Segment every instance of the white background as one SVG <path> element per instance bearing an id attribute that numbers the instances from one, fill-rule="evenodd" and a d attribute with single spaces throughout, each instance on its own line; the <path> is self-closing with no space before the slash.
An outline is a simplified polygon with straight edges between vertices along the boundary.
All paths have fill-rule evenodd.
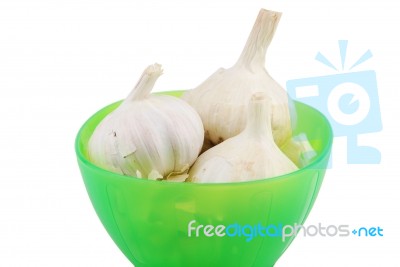
<path id="1" fill-rule="evenodd" d="M 155 91 L 192 88 L 221 66 L 228 67 L 237 59 L 260 7 L 282 11 L 283 16 L 267 57 L 267 67 L 272 76 L 283 85 L 290 79 L 336 73 L 313 60 L 319 50 L 336 64 L 340 62 L 336 40 L 349 39 L 348 61 L 352 62 L 369 48 L 375 56 L 356 70 L 374 69 L 377 75 L 384 131 L 362 137 L 360 141 L 381 149 L 382 159 L 381 165 L 347 165 L 345 155 L 345 139 L 336 139 L 334 147 L 334 168 L 328 171 L 318 199 L 306 224 L 347 224 L 360 227 L 379 226 L 384 229 L 384 237 L 366 238 L 310 238 L 298 237 L 275 266 L 399 266 L 399 226 L 398 222 L 400 195 L 398 123 L 399 105 L 399 24 L 400 2 L 393 0 L 366 1 L 344 0 L 323 1 L 319 0 L 298 1 L 218 0 L 186 1 L 182 0 L 111 1 L 95 0 L 35 0 L 0 1 L 0 221 L 0 266 L 131 266 L 108 236 L 94 212 L 81 179 L 74 153 L 74 138 L 79 128 L 88 117 L 103 106 L 125 97 L 133 86 L 146 65 L 156 62 L 163 64 L 165 74 L 158 81 Z"/>

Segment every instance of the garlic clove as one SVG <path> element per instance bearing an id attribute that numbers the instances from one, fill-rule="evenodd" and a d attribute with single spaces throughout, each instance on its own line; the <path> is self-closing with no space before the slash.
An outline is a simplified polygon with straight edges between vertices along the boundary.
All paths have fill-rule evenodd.
<path id="1" fill-rule="evenodd" d="M 136 170 L 136 177 L 139 178 L 143 178 L 143 177 L 140 171 L 138 170 Z"/>
<path id="2" fill-rule="evenodd" d="M 284 145 L 280 147 L 282 152 L 295 164 L 300 168 L 304 167 L 310 163 L 314 159 L 317 154 L 307 138 L 306 134 L 302 133 L 289 139 Z"/>
<path id="3" fill-rule="evenodd" d="M 176 182 L 185 182 L 189 176 L 186 172 L 185 174 L 181 174 L 172 176 L 168 176 L 166 179 L 167 181 Z"/>
<path id="4" fill-rule="evenodd" d="M 163 179 L 163 175 L 161 175 L 157 170 L 153 170 L 149 173 L 148 178 L 150 180 L 159 180 Z"/>

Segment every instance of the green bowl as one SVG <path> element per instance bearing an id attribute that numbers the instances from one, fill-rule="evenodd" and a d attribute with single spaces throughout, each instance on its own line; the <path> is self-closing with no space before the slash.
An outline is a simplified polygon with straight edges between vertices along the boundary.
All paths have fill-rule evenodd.
<path id="1" fill-rule="evenodd" d="M 147 180 L 115 174 L 95 166 L 88 160 L 87 153 L 88 140 L 95 128 L 101 120 L 118 106 L 120 101 L 102 109 L 92 116 L 81 128 L 76 139 L 76 151 L 78 162 L 87 191 L 98 216 L 111 237 L 128 259 L 137 267 L 208 267 L 235 266 L 246 267 L 273 266 L 293 240 L 295 236 L 281 238 L 281 227 L 286 225 L 303 224 L 313 206 L 323 180 L 331 149 L 333 136 L 329 122 L 320 112 L 302 103 L 294 102 L 297 113 L 297 126 L 294 134 L 306 133 L 318 155 L 308 166 L 289 174 L 273 178 L 248 182 L 216 184 L 179 183 Z M 183 91 L 166 92 L 179 97 Z"/>

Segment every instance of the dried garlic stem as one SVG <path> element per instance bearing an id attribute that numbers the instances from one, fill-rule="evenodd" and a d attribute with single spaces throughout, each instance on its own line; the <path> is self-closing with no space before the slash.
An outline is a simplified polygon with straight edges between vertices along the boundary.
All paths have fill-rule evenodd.
<path id="1" fill-rule="evenodd" d="M 275 32 L 279 23 L 282 13 L 263 9 L 261 9 L 254 25 L 243 50 L 235 66 L 246 66 L 253 70 L 253 64 L 258 68 L 263 68 L 265 65 L 265 60 L 266 52 L 273 38 Z"/>

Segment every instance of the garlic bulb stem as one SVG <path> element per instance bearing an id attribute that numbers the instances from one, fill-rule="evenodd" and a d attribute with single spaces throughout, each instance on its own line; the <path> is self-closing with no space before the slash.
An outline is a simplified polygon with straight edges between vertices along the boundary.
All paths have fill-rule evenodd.
<path id="1" fill-rule="evenodd" d="M 279 23 L 282 13 L 269 10 L 261 9 L 243 50 L 235 66 L 246 66 L 253 70 L 253 65 L 257 68 L 264 68 L 265 62 L 266 52 L 273 38 L 275 32 Z"/>
<path id="2" fill-rule="evenodd" d="M 266 93 L 258 92 L 252 95 L 251 100 L 249 104 L 247 118 L 247 123 L 244 132 L 250 136 L 257 138 L 266 138 L 273 143 L 272 127 L 271 126 L 271 114 L 272 110 L 271 109 L 270 100 L 266 99 Z"/>
<path id="3" fill-rule="evenodd" d="M 142 100 L 149 96 L 158 78 L 162 75 L 163 71 L 161 65 L 156 63 L 147 67 L 142 74 L 134 88 L 123 102 L 122 105 L 126 102 L 138 100 Z"/>

